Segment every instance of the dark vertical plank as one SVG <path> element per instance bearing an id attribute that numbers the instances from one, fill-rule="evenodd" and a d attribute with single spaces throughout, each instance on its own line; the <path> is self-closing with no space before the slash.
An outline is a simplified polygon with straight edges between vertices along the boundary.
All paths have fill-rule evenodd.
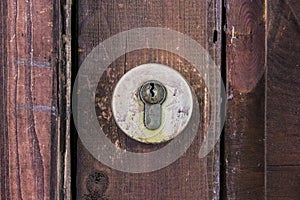
<path id="1" fill-rule="evenodd" d="M 264 168 L 265 164 L 264 159 L 264 150 L 265 96 L 265 9 L 264 1 L 260 0 L 247 1 L 237 0 L 226 1 L 227 38 L 226 42 L 227 78 L 227 110 L 225 136 L 225 183 L 226 181 L 225 195 L 227 199 L 264 199 L 264 182 Z"/>
<path id="2" fill-rule="evenodd" d="M 58 199 L 61 191 L 62 185 L 60 185 L 61 170 L 60 155 L 61 150 L 59 145 L 60 121 L 59 115 L 63 109 L 58 112 L 58 105 L 60 102 L 58 84 L 61 80 L 58 76 L 58 68 L 60 61 L 60 53 L 59 55 L 60 41 L 61 21 L 59 1 L 53 0 L 30 0 L 26 1 L 8 0 L 4 0 L 0 2 L 0 15 L 1 19 L 0 28 L 0 43 L 1 47 L 0 58 L 1 65 L 0 78 L 0 119 L 1 123 L 0 134 L 0 161 L 1 165 L 0 172 L 0 199 Z"/>
<path id="3" fill-rule="evenodd" d="M 4 51 L 7 47 L 6 42 L 7 26 L 7 22 L 4 16 L 7 16 L 7 1 L 0 1 L 0 15 L 1 19 L 0 28 L 0 63 L 1 67 L 0 78 L 0 120 L 1 121 L 0 126 L 0 145 L 1 143 L 0 152 L 0 157 L 1 171 L 0 169 L 1 179 L 0 183 L 1 191 L 0 189 L 1 198 L 6 199 L 10 199 L 10 191 L 8 190 L 10 182 L 9 177 L 9 164 L 8 160 L 4 159 L 9 154 L 8 147 L 8 138 L 7 115 L 6 117 L 7 109 L 7 90 L 6 92 L 7 84 L 6 80 L 7 74 L 7 70 L 4 66 L 6 65 L 7 61 L 7 56 L 5 56 L 6 51 Z"/>
<path id="4" fill-rule="evenodd" d="M 94 159 L 79 141 L 77 151 L 77 199 L 219 199 L 219 145 L 204 159 L 198 159 L 198 153 L 210 116 L 202 112 L 201 117 L 201 128 L 194 142 L 185 155 L 168 167 L 151 173 L 137 174 L 130 174 L 117 171 L 109 168 Z M 139 1 L 99 1 L 79 0 L 78 5 L 78 41 L 79 65 L 93 48 L 101 42 L 111 36 L 123 31 L 139 27 L 159 27 L 170 28 L 189 35 L 208 50 L 219 66 L 220 64 L 220 20 L 220 6 L 218 1 L 196 0 L 185 1 L 181 0 L 173 1 L 168 0 L 160 1 L 153 0 Z M 154 49 L 147 49 L 139 51 L 135 51 L 122 56 L 113 63 L 104 74 L 99 83 L 95 102 L 100 124 L 105 134 L 110 138 L 113 143 L 126 150 L 138 152 L 150 152 L 162 146 L 144 145 L 129 138 L 116 127 L 111 110 L 111 97 L 114 87 L 123 74 L 134 67 L 145 63 L 154 62 L 164 64 L 174 68 L 182 73 L 191 84 L 198 96 L 198 100 L 202 110 L 209 110 L 209 96 L 200 75 L 196 73 L 193 66 L 178 56 L 170 53 Z"/>
<path id="5" fill-rule="evenodd" d="M 300 65 L 299 61 L 300 53 L 300 5 L 298 1 L 287 0 L 285 1 L 276 0 L 268 2 L 268 14 L 267 45 L 268 49 L 267 54 L 267 99 L 266 104 L 267 110 L 266 121 L 267 150 L 266 154 L 267 158 L 267 170 L 266 174 L 267 180 L 267 198 L 276 200 L 283 199 L 299 199 L 300 195 L 300 136 L 299 132 L 300 122 L 300 77 Z"/>

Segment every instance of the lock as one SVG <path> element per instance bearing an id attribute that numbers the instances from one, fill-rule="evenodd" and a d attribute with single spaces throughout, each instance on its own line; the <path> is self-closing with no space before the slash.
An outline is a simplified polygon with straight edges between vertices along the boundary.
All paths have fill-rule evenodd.
<path id="1" fill-rule="evenodd" d="M 182 132 L 187 125 L 192 115 L 193 107 L 193 98 L 191 89 L 188 83 L 180 73 L 170 67 L 160 64 L 151 63 L 138 66 L 129 71 L 121 77 L 114 90 L 112 100 L 112 109 L 114 118 L 119 128 L 128 136 L 138 141 L 145 143 L 159 143 L 168 141 L 172 139 Z"/>

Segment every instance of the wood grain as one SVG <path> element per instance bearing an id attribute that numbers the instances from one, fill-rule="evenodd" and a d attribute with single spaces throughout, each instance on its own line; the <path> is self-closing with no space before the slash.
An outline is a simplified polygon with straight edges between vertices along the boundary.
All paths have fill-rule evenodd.
<path id="1" fill-rule="evenodd" d="M 295 0 L 254 1 L 231 0 L 224 1 L 226 9 L 226 46 L 222 47 L 226 52 L 221 59 L 221 2 L 214 0 L 175 0 L 115 1 L 103 0 L 99 1 L 79 0 L 73 11 L 79 19 L 73 18 L 73 29 L 79 32 L 71 32 L 71 2 L 54 0 L 31 0 L 27 1 L 3 0 L 0 4 L 0 123 L 0 199 L 71 199 L 70 132 L 70 112 L 71 64 L 76 65 L 78 55 L 78 67 L 93 48 L 104 40 L 117 33 L 134 28 L 151 26 L 169 28 L 187 34 L 207 49 L 218 65 L 226 60 L 227 96 L 227 119 L 221 155 L 219 145 L 204 159 L 198 159 L 199 148 L 204 137 L 210 117 L 206 112 L 201 113 L 201 127 L 192 145 L 182 157 L 171 165 L 156 172 L 140 174 L 132 174 L 120 172 L 103 165 L 93 158 L 80 142 L 73 144 L 74 160 L 74 192 L 77 199 L 248 199 L 297 200 L 300 195 L 300 159 L 299 155 L 300 99 L 300 70 L 299 66 L 300 48 L 300 4 Z M 144 49 L 123 55 L 110 65 L 100 80 L 95 100 L 95 106 L 102 129 L 108 138 L 120 148 L 135 152 L 148 152 L 156 150 L 168 144 L 152 145 L 143 144 L 129 138 L 117 127 L 111 112 L 111 95 L 118 80 L 129 70 L 141 64 L 152 62 L 168 65 L 180 72 L 190 83 L 197 95 L 201 110 L 210 110 L 210 98 L 202 78 L 186 60 L 172 53 L 154 49 Z M 225 177 L 220 180 L 219 169 L 221 165 Z M 73 38 L 73 46 L 77 52 L 71 52 L 71 33 Z M 220 156 L 224 157 L 224 163 L 219 163 Z"/>
<path id="2" fill-rule="evenodd" d="M 219 199 L 219 145 L 213 150 L 207 158 L 199 159 L 197 155 L 209 120 L 209 114 L 201 113 L 201 128 L 194 142 L 184 156 L 166 168 L 151 173 L 135 174 L 123 173 L 107 167 L 94 159 L 79 141 L 77 152 L 77 199 Z M 102 41 L 119 32 L 139 27 L 161 27 L 173 29 L 189 35 L 207 49 L 218 64 L 220 63 L 220 31 L 219 4 L 214 1 L 202 1 L 198 0 L 182 1 L 172 1 L 168 0 L 160 1 L 103 1 L 93 2 L 86 0 L 79 0 L 78 5 L 78 25 L 79 65 L 93 48 Z M 138 152 L 149 152 L 161 147 L 163 145 L 147 145 L 139 143 L 129 138 L 116 127 L 111 111 L 111 96 L 114 87 L 123 74 L 134 67 L 144 63 L 155 62 L 170 66 L 181 72 L 190 83 L 198 95 L 198 99 L 201 110 L 209 110 L 209 95 L 205 91 L 205 86 L 200 75 L 195 72 L 193 66 L 178 56 L 170 53 L 154 49 L 145 49 L 132 52 L 120 57 L 108 68 L 99 82 L 95 103 L 100 123 L 105 134 L 110 138 L 113 143 L 126 150 Z"/>
<path id="3" fill-rule="evenodd" d="M 59 137 L 60 131 L 59 127 L 60 121 L 59 115 L 63 109 L 58 110 L 60 102 L 58 86 L 61 80 L 58 75 L 60 40 L 61 36 L 60 23 L 60 15 L 59 1 L 53 0 L 30 0 L 26 1 L 8 0 L 4 0 L 0 2 L 1 31 L 0 38 L 1 51 L 0 56 L 1 67 L 0 76 L 0 105 L 1 109 L 0 114 L 1 127 L 0 132 L 0 161 L 1 165 L 0 172 L 1 177 L 0 186 L 0 195 L 1 199 L 58 199 L 60 195 L 62 185 L 60 185 L 60 148 Z"/>
<path id="4" fill-rule="evenodd" d="M 299 199 L 300 193 L 300 148 L 299 150 L 300 140 L 299 130 L 300 124 L 300 87 L 299 89 L 300 81 L 300 64 L 299 60 L 300 54 L 300 26 L 299 15 L 300 7 L 299 2 L 293 1 L 282 1 L 276 0 L 268 3 L 268 10 L 267 49 L 267 99 L 266 103 L 267 109 L 266 120 L 267 118 L 266 129 L 267 142 L 266 151 L 266 162 L 267 199 Z"/>
<path id="5" fill-rule="evenodd" d="M 235 0 L 226 1 L 226 17 L 227 25 L 226 56 L 227 70 L 226 74 L 227 80 L 227 107 L 226 126 L 224 135 L 225 161 L 225 178 L 224 199 L 264 199 L 265 192 L 264 165 L 265 167 L 264 155 L 265 151 L 264 148 L 265 118 L 265 44 L 264 40 L 265 36 L 264 1 L 258 0 L 249 1 Z"/>
<path id="6" fill-rule="evenodd" d="M 230 53 L 227 57 L 229 68 L 227 75 L 228 80 L 234 88 L 244 93 L 251 92 L 256 86 L 264 74 L 264 49 L 265 39 L 264 35 L 265 29 L 265 19 L 264 0 L 249 1 L 231 0 L 226 2 L 227 7 L 226 11 L 227 15 L 226 22 L 227 20 L 227 36 L 228 34 L 227 48 Z"/>

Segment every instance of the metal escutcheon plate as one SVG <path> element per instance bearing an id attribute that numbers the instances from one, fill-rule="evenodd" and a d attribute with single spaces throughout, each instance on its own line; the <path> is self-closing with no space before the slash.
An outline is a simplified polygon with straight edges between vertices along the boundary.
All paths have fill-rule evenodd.
<path id="1" fill-rule="evenodd" d="M 168 141 L 172 139 L 182 132 L 187 125 L 191 117 L 193 109 L 193 98 L 190 86 L 182 75 L 175 70 L 167 66 L 159 64 L 149 63 L 134 68 L 126 73 L 117 84 L 113 92 L 112 105 L 113 115 L 118 126 L 122 131 L 130 137 L 138 141 L 145 143 L 159 143 Z M 144 121 L 144 104 L 140 97 L 139 92 L 142 85 L 149 80 L 155 80 L 161 82 L 165 87 L 167 91 L 167 95 L 165 100 L 161 107 L 161 124 L 159 128 L 154 130 L 146 129 Z"/>

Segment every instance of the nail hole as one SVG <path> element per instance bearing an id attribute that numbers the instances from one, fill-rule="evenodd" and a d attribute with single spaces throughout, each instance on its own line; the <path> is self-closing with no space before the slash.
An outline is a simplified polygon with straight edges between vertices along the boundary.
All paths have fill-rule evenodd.
<path id="1" fill-rule="evenodd" d="M 218 34 L 217 30 L 214 30 L 213 35 L 213 43 L 216 43 L 218 39 Z"/>

